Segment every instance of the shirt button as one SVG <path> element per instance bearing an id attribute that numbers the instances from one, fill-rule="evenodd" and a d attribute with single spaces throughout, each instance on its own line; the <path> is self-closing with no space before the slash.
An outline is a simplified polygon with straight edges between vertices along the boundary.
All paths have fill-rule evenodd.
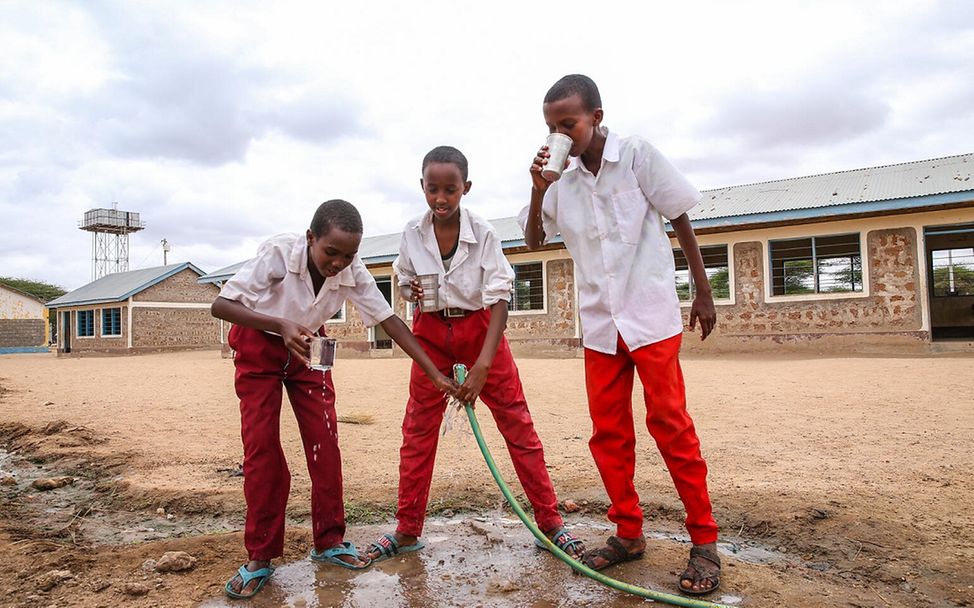
<path id="1" fill-rule="evenodd" d="M 608 276 L 610 278 L 614 278 L 614 273 L 609 273 Z"/>

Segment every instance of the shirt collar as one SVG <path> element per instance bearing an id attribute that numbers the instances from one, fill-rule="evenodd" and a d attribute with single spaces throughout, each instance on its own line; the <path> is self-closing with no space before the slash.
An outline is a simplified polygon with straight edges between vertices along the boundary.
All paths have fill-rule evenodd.
<path id="1" fill-rule="evenodd" d="M 460 228 L 458 241 L 472 243 L 478 243 L 474 232 L 470 218 L 469 213 L 465 208 L 460 207 Z M 433 235 L 432 227 L 433 221 L 433 211 L 428 210 L 414 228 L 422 233 Z M 426 232 L 427 228 L 430 231 Z"/>
<path id="2" fill-rule="evenodd" d="M 306 235 L 298 235 L 290 253 L 287 263 L 287 267 L 288 271 L 299 275 L 302 279 L 306 279 L 310 281 L 310 277 L 308 267 L 308 247 Z M 332 289 L 337 289 L 338 286 L 343 286 L 354 287 L 356 283 L 351 263 L 334 277 L 325 277 L 325 282 L 323 286 Z M 356 254 L 355 259 L 359 258 Z"/>
<path id="3" fill-rule="evenodd" d="M 288 271 L 304 276 L 307 272 L 307 239 L 306 235 L 296 235 L 295 241 L 291 249 L 290 255 L 287 262 L 287 267 Z"/>
<path id="4" fill-rule="evenodd" d="M 615 133 L 610 131 L 608 127 L 600 127 L 607 137 L 603 149 L 602 157 L 607 162 L 618 162 L 620 157 L 620 149 L 619 138 Z M 581 167 L 582 162 L 580 157 L 571 157 L 569 165 L 565 170 L 565 172 L 573 171 Z"/>

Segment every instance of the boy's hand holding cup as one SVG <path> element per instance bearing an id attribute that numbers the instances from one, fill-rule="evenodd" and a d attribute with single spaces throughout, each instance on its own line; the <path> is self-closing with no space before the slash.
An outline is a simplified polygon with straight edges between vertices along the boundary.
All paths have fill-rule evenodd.
<path id="1" fill-rule="evenodd" d="M 568 165 L 569 153 L 573 144 L 572 139 L 566 135 L 558 133 L 550 133 L 545 144 L 538 152 L 530 169 L 533 185 L 536 190 L 545 191 L 551 184 L 559 179 L 563 171 Z"/>

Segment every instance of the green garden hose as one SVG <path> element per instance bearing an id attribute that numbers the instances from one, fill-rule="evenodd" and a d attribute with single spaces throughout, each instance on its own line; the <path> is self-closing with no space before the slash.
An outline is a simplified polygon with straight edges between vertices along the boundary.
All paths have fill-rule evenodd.
<path id="1" fill-rule="evenodd" d="M 650 590 L 616 580 L 588 567 L 567 554 L 550 540 L 527 515 L 516 499 L 501 475 L 484 440 L 476 414 L 471 404 L 464 403 L 465 410 L 478 445 L 489 469 L 500 490 L 514 512 L 531 533 L 554 555 L 578 572 L 611 588 L 645 598 L 672 605 L 702 608 L 732 608 L 723 605 Z M 454 368 L 454 377 L 460 385 L 466 380 L 467 368 L 462 364 L 456 364 Z"/>

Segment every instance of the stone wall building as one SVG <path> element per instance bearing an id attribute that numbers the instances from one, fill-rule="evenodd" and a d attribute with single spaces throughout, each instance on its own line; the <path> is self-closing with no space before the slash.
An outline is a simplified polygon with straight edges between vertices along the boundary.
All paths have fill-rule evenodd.
<path id="1" fill-rule="evenodd" d="M 683 349 L 700 352 L 783 350 L 826 352 L 920 352 L 974 349 L 974 153 L 952 157 L 737 186 L 705 191 L 701 203 L 689 213 L 703 254 L 718 310 L 718 326 L 713 337 L 702 343 L 688 332 Z M 517 355 L 579 356 L 582 331 L 578 320 L 573 264 L 558 236 L 541 251 L 528 252 L 515 218 L 491 220 L 517 276 L 507 334 Z M 391 264 L 398 250 L 399 234 L 365 238 L 359 253 L 398 314 L 408 322 L 412 316 L 396 290 Z M 364 327 L 350 306 L 328 324 L 328 333 L 340 339 L 342 348 L 371 356 L 392 356 L 398 352 L 381 330 Z M 674 233 L 670 232 L 676 266 L 675 284 L 687 318 L 694 287 Z M 231 276 L 239 264 L 203 277 L 201 281 L 221 281 Z"/>
<path id="2" fill-rule="evenodd" d="M 50 333 L 47 309 L 43 300 L 2 283 L 0 283 L 0 353 L 29 352 L 46 352 Z"/>
<path id="3" fill-rule="evenodd" d="M 58 354 L 83 354 L 90 353 L 121 354 L 193 348 L 218 348 L 221 343 L 221 323 L 210 315 L 209 308 L 219 289 L 211 284 L 201 284 L 197 281 L 204 273 L 190 262 L 110 274 L 47 303 L 52 315 L 57 313 L 60 327 L 57 343 Z"/>

